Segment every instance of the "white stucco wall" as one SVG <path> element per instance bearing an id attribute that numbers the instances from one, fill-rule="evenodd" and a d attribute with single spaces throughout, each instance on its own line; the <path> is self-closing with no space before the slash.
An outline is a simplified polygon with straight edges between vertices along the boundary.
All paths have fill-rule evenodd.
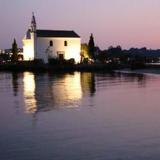
<path id="1" fill-rule="evenodd" d="M 35 59 L 36 47 L 36 38 L 35 33 L 31 33 L 31 38 L 30 39 L 26 39 L 26 37 L 22 40 L 23 44 L 23 60 L 28 61 L 34 60 Z"/>
<path id="2" fill-rule="evenodd" d="M 64 53 L 64 58 L 67 60 L 73 58 L 75 59 L 76 63 L 80 62 L 80 48 L 81 42 L 80 38 L 48 38 L 44 38 L 38 37 L 37 40 L 37 53 L 36 58 L 39 59 L 43 59 L 46 64 L 48 62 L 48 58 L 57 58 L 58 56 L 58 52 L 60 52 Z M 53 47 L 50 47 L 50 41 L 53 41 Z M 64 41 L 67 41 L 67 46 L 64 45 Z"/>
<path id="3" fill-rule="evenodd" d="M 23 60 L 27 61 L 34 60 L 34 56 L 33 41 L 30 39 L 23 39 Z"/>

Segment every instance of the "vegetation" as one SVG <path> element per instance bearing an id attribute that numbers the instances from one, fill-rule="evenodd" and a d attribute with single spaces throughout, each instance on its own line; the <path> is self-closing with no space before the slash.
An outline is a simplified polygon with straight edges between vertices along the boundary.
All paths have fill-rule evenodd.
<path id="1" fill-rule="evenodd" d="M 88 49 L 89 57 L 94 60 L 95 60 L 95 46 L 93 34 L 91 34 L 88 45 Z"/>
<path id="2" fill-rule="evenodd" d="M 73 65 L 75 64 L 75 60 L 72 58 L 68 60 L 63 59 L 65 58 L 57 59 L 49 59 L 49 65 L 44 64 L 42 60 L 37 59 L 32 62 L 28 62 L 20 61 L 22 62 L 19 61 L 23 59 L 22 51 L 22 49 L 18 49 L 18 47 L 15 38 L 12 45 L 12 49 L 10 49 L 4 50 L 0 52 L 0 64 L 4 64 L 6 65 L 1 65 L 1 68 L 5 68 L 8 67 L 12 69 L 13 66 L 18 68 L 20 64 L 23 68 L 32 68 L 36 69 L 38 65 L 38 67 L 46 69 L 46 68 L 59 67 L 64 69 L 65 68 L 74 68 L 78 67 L 79 69 L 83 69 L 96 70 L 97 68 L 100 70 L 105 68 L 109 68 L 110 69 L 126 67 L 135 69 L 145 67 L 147 62 L 148 63 L 160 63 L 160 49 L 158 50 L 153 50 L 145 48 L 146 47 L 140 48 L 131 48 L 127 50 L 123 49 L 120 45 L 115 47 L 111 46 L 107 49 L 103 50 L 100 50 L 99 47 L 95 46 L 93 34 L 91 34 L 88 44 L 85 43 L 81 45 L 81 64 L 77 65 Z M 90 64 L 92 65 L 87 65 Z"/>
<path id="3" fill-rule="evenodd" d="M 18 60 L 18 48 L 15 38 L 12 44 L 12 59 L 11 57 L 12 62 L 17 62 Z"/>
<path id="4" fill-rule="evenodd" d="M 85 43 L 83 44 L 81 44 L 81 63 L 88 63 L 89 57 L 90 57 L 89 54 L 89 49 L 87 44 Z"/>
<path id="5" fill-rule="evenodd" d="M 63 59 L 63 60 L 55 58 L 50 58 L 49 60 L 49 64 L 52 65 L 74 65 L 75 64 L 75 60 L 76 59 L 72 58 L 68 60 Z"/>

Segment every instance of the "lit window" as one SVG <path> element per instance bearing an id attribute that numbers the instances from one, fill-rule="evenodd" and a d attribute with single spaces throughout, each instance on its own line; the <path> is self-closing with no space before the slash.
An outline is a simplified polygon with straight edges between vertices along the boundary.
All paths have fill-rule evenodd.
<path id="1" fill-rule="evenodd" d="M 64 46 L 67 46 L 68 45 L 66 40 L 65 42 L 64 40 Z"/>
<path id="2" fill-rule="evenodd" d="M 50 41 L 50 46 L 53 46 L 53 41 Z"/>

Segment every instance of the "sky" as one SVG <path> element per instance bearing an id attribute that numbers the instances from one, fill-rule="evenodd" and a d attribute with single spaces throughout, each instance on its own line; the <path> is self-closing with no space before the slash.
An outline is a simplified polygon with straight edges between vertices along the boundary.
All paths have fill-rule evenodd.
<path id="1" fill-rule="evenodd" d="M 149 48 L 156 49 L 160 48 L 160 0 L 0 0 L 0 49 L 10 48 L 14 38 L 16 38 L 19 47 L 22 47 L 22 39 L 30 25 L 31 17 L 33 11 L 36 17 L 37 25 L 37 29 L 65 30 L 73 30 L 80 35 L 83 43 L 88 43 L 90 34 L 93 33 L 95 40 L 95 44 L 102 49 L 107 49 L 110 45 L 115 46 L 119 45 L 126 49 L 133 47 L 139 47 L 137 48 L 145 47 Z"/>

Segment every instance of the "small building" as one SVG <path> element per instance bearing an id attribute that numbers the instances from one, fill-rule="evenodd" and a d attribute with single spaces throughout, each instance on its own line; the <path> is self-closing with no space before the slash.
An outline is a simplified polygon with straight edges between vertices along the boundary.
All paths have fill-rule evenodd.
<path id="1" fill-rule="evenodd" d="M 12 60 L 13 52 L 12 54 L 12 49 L 3 49 L 5 50 L 0 50 L 0 63 L 5 63 L 13 61 Z M 23 49 L 22 48 L 18 48 L 17 57 L 18 55 L 18 61 L 22 61 L 23 59 Z"/>
<path id="2" fill-rule="evenodd" d="M 80 56 L 81 40 L 79 35 L 73 31 L 61 30 L 41 30 L 37 29 L 37 27 L 35 17 L 33 13 L 32 17 L 30 30 L 29 28 L 23 40 L 23 59 L 26 61 L 31 61 L 37 59 L 43 60 L 45 62 L 43 63 L 48 63 L 49 58 L 50 59 L 66 59 L 64 60 L 74 59 L 76 63 L 80 63 Z"/>

